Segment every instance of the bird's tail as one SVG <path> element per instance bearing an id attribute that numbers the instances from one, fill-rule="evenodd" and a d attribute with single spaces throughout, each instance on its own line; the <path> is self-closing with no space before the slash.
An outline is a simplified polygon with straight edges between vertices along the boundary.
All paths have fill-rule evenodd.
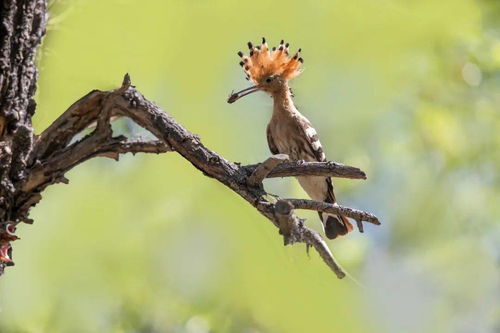
<path id="1" fill-rule="evenodd" d="M 332 239 L 345 235 L 353 230 L 353 226 L 345 216 L 340 215 L 336 215 L 325 213 L 321 213 L 320 216 L 323 222 L 327 238 Z"/>

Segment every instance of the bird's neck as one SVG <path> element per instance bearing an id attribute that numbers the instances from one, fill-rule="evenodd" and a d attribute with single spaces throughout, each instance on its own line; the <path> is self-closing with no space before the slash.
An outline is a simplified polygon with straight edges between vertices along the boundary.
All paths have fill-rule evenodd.
<path id="1" fill-rule="evenodd" d="M 284 85 L 282 89 L 272 94 L 273 102 L 273 117 L 279 116 L 281 115 L 290 114 L 297 111 L 292 100 L 292 95 L 288 86 L 289 85 Z"/>

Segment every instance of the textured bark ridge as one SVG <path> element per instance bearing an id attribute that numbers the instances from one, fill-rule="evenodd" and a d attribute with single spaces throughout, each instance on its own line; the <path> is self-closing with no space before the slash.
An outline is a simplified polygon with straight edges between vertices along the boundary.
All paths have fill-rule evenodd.
<path id="1" fill-rule="evenodd" d="M 3 0 L 0 6 L 0 256 L 4 257 L 11 252 L 9 242 L 15 239 L 15 222 L 28 217 L 19 214 L 19 189 L 27 174 L 27 157 L 32 152 L 34 139 L 31 119 L 35 111 L 36 104 L 34 100 L 38 72 L 35 62 L 36 51 L 44 34 L 47 19 L 46 0 Z M 12 264 L 7 261 L 0 261 L 0 274 L 2 274 L 6 264 Z"/>
<path id="2" fill-rule="evenodd" d="M 326 264 L 341 278 L 345 275 L 320 235 L 307 227 L 294 213 L 294 209 L 309 209 L 328 212 L 340 213 L 357 221 L 359 230 L 363 232 L 362 221 L 381 224 L 374 215 L 345 207 L 309 200 L 289 199 L 283 200 L 265 192 L 262 182 L 265 178 L 316 175 L 361 179 L 366 179 L 366 174 L 357 168 L 333 162 L 317 162 L 311 163 L 287 162 L 287 155 L 275 155 L 261 164 L 244 166 L 231 162 L 203 145 L 199 137 L 191 133 L 170 116 L 153 103 L 149 101 L 131 85 L 130 77 L 126 75 L 120 88 L 112 91 L 92 91 L 69 107 L 64 113 L 39 135 L 34 135 L 31 121 L 36 105 L 33 99 L 36 87 L 37 71 L 35 64 L 35 52 L 45 31 L 46 17 L 46 2 L 42 0 L 4 0 L 1 6 L 0 19 L 3 23 L 0 27 L 0 236 L 0 276 L 7 265 L 13 265 L 11 242 L 17 239 L 14 233 L 19 222 L 32 223 L 28 211 L 42 199 L 42 192 L 48 185 L 69 182 L 64 173 L 91 158 L 101 156 L 118 160 L 121 153 L 161 153 L 175 151 L 207 176 L 213 178 L 238 194 L 276 226 L 284 239 L 285 245 L 301 242 L 315 248 Z M 156 136 L 155 140 L 129 140 L 123 136 L 114 136 L 110 124 L 111 120 L 124 115 Z M 90 127 L 94 129 L 80 140 L 74 140 Z"/>

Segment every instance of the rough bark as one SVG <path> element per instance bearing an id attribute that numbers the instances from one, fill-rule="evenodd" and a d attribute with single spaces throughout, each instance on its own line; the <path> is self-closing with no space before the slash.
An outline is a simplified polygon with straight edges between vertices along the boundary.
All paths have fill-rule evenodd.
<path id="1" fill-rule="evenodd" d="M 44 0 L 4 0 L 0 14 L 2 24 L 0 32 L 0 203 L 0 276 L 6 266 L 13 264 L 11 242 L 17 239 L 15 235 L 16 225 L 21 222 L 32 223 L 28 211 L 42 199 L 42 192 L 48 186 L 60 182 L 67 183 L 66 172 L 89 159 L 100 156 L 118 159 L 120 154 L 144 152 L 149 153 L 163 153 L 174 150 L 207 176 L 213 178 L 237 193 L 277 227 L 284 238 L 286 244 L 302 242 L 315 248 L 328 266 L 341 278 L 345 275 L 320 235 L 307 227 L 294 213 L 293 209 L 312 209 L 321 211 L 341 213 L 356 220 L 362 232 L 362 221 L 379 224 L 378 219 L 371 214 L 340 206 L 306 200 L 291 199 L 281 200 L 265 192 L 262 182 L 265 177 L 284 177 L 304 175 L 315 175 L 362 179 L 366 178 L 365 174 L 357 168 L 332 162 L 314 163 L 286 162 L 287 156 L 276 156 L 259 165 L 241 166 L 228 160 L 203 145 L 199 137 L 191 133 L 156 105 L 148 100 L 131 85 L 129 75 L 125 76 L 122 86 L 114 91 L 92 91 L 73 104 L 39 135 L 35 135 L 31 123 L 36 104 L 33 99 L 36 87 L 37 70 L 34 62 L 36 50 L 44 33 L 46 18 L 46 4 Z M 148 141 L 141 140 L 129 141 L 125 136 L 114 136 L 110 124 L 113 118 L 125 116 L 154 135 L 157 139 Z M 88 134 L 77 140 L 88 128 L 93 128 Z"/>
<path id="2" fill-rule="evenodd" d="M 36 104 L 34 100 L 38 72 L 35 62 L 36 51 L 44 34 L 47 17 L 45 0 L 3 0 L 0 6 L 0 252 L 10 252 L 9 242 L 13 237 L 8 231 L 14 230 L 10 222 L 16 219 L 18 206 L 16 202 L 19 192 L 19 185 L 27 175 L 26 168 L 27 157 L 31 152 L 33 145 L 33 129 L 31 125 L 31 119 L 35 111 Z M 2 261 L 0 265 L 0 274 L 2 274 L 7 263 Z"/>

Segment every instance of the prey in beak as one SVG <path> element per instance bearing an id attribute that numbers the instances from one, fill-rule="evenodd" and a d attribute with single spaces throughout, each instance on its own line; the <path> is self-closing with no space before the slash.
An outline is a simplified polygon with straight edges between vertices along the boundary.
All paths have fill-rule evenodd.
<path id="1" fill-rule="evenodd" d="M 255 85 L 237 92 L 230 95 L 227 101 L 229 104 L 233 103 L 240 98 L 252 93 L 260 90 L 262 88 L 258 85 Z"/>

